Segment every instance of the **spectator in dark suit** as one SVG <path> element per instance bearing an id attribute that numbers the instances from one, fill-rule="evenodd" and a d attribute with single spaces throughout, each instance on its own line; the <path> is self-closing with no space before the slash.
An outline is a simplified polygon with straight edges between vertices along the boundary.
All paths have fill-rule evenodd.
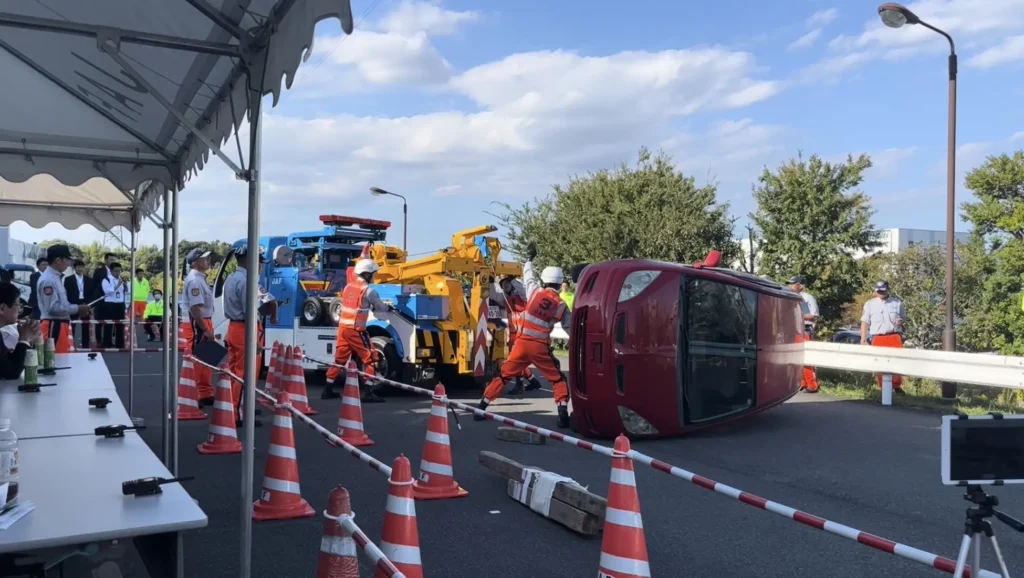
<path id="1" fill-rule="evenodd" d="M 37 289 L 37 284 L 41 274 L 48 268 L 48 261 L 44 256 L 36 260 L 37 272 L 30 274 L 30 295 L 28 305 L 31 310 L 31 318 L 35 320 L 40 320 L 40 309 L 38 308 Z"/>
<path id="2" fill-rule="evenodd" d="M 102 287 L 102 283 L 110 274 L 109 265 L 116 261 L 116 255 L 112 253 L 107 253 L 104 257 L 104 264 L 97 267 L 92 275 L 92 291 L 89 295 L 88 301 L 95 300 L 104 296 Z"/>
<path id="3" fill-rule="evenodd" d="M 64 277 L 64 283 L 69 303 L 75 305 L 86 303 L 90 301 L 89 296 L 94 293 L 92 279 L 84 275 L 85 269 L 85 263 L 81 260 L 75 260 L 73 264 L 74 268 L 74 274 Z M 90 324 L 80 324 L 79 328 L 81 348 L 86 349 L 90 347 Z M 76 315 L 72 319 L 79 319 Z"/>
<path id="4" fill-rule="evenodd" d="M 0 341 L 0 379 L 17 379 L 23 370 L 26 352 L 32 342 L 36 341 L 39 337 L 39 323 L 35 321 L 28 321 L 22 325 L 16 326 L 21 308 L 20 297 L 20 290 L 14 284 L 7 282 L 0 282 L 0 327 L 17 326 L 17 338 L 10 343 L 6 337 L 6 330 Z"/>

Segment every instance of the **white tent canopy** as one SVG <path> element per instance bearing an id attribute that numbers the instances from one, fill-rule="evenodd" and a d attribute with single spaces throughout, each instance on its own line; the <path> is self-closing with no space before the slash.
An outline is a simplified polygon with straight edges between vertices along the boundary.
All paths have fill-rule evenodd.
<path id="1" fill-rule="evenodd" d="M 23 221 L 35 228 L 41 228 L 51 223 L 58 223 L 69 229 L 75 229 L 83 225 L 91 225 L 102 231 L 109 231 L 119 226 L 129 230 L 132 226 L 133 200 L 131 193 L 123 193 L 104 178 L 93 178 L 75 187 L 64 185 L 49 175 L 43 174 L 20 183 L 12 183 L 0 177 L 0 226 L 6 226 L 18 221 Z M 157 208 L 160 198 L 157 194 L 146 194 L 140 199 L 139 207 L 141 214 L 150 214 Z"/>
<path id="2" fill-rule="evenodd" d="M 5 76 L 5 88 L 0 93 L 0 177 L 17 184 L 39 174 L 48 174 L 64 185 L 75 186 L 100 176 L 121 190 L 134 190 L 148 181 L 143 194 L 159 197 L 164 187 L 179 189 L 188 176 L 201 169 L 213 147 L 223 144 L 254 104 L 246 87 L 273 94 L 275 105 L 282 89 L 282 77 L 289 87 L 302 58 L 309 54 L 316 22 L 329 17 L 339 18 L 346 33 L 353 29 L 349 0 L 18 0 L 0 3 L 0 66 Z M 34 204 L 49 205 L 77 196 L 79 205 L 105 208 L 111 199 L 91 190 L 60 191 L 50 183 L 22 191 L 35 193 Z M 47 217 L 19 205 L 3 205 L 3 221 L 25 220 L 37 225 Z M 60 221 L 70 214 L 70 207 L 49 215 Z M 242 177 L 244 168 L 221 156 Z M 158 202 L 143 203 L 151 212 Z"/>

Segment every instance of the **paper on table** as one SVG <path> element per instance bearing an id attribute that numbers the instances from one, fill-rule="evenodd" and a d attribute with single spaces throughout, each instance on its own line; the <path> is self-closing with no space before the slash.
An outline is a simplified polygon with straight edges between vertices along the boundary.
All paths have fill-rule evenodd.
<path id="1" fill-rule="evenodd" d="M 17 521 L 30 512 L 34 510 L 34 504 L 30 501 L 21 501 L 20 499 L 18 504 L 6 512 L 0 515 L 0 530 L 6 530 Z"/>

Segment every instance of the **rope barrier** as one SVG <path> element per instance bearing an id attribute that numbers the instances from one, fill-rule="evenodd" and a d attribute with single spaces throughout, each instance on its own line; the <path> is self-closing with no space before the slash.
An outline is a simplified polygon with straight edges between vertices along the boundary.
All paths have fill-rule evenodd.
<path id="1" fill-rule="evenodd" d="M 634 450 L 629 450 L 628 457 L 653 469 L 687 481 L 694 485 L 729 497 L 740 502 L 784 517 L 809 527 L 851 540 L 874 549 L 922 564 L 952 574 L 956 568 L 956 561 L 831 521 L 740 490 L 688 471 Z M 448 405 L 518 429 L 522 429 L 539 435 L 609 457 L 618 457 L 614 449 L 526 423 L 455 401 L 441 401 Z M 355 373 L 369 379 L 373 379 L 400 389 L 427 396 L 433 397 L 433 391 L 405 384 L 303 355 L 307 360 Z M 981 569 L 976 578 L 1000 578 L 999 574 Z M 964 576 L 975 576 L 968 572 Z"/>
<path id="2" fill-rule="evenodd" d="M 384 554 L 366 535 L 354 521 L 355 516 L 354 512 L 349 515 L 333 516 L 324 511 L 323 517 L 336 521 L 353 539 L 356 543 L 370 559 L 374 566 L 390 578 L 405 578 L 404 574 L 400 572 Z"/>
<path id="3" fill-rule="evenodd" d="M 105 325 L 111 325 L 130 324 L 129 320 L 102 320 L 88 319 L 84 320 L 78 319 L 80 320 L 71 320 L 67 323 L 74 324 Z M 144 324 L 161 323 L 156 321 L 150 322 L 136 319 L 135 324 Z"/>
<path id="4" fill-rule="evenodd" d="M 390 477 L 392 468 L 348 443 L 293 407 L 289 402 L 283 406 L 295 417 L 317 432 L 330 443 L 335 446 L 343 449 L 378 472 Z M 244 384 L 243 379 L 224 368 L 217 367 L 206 363 L 193 356 L 185 356 L 195 362 L 214 371 L 221 372 L 231 379 Z M 280 407 L 273 396 L 258 388 L 254 388 L 257 395 L 273 403 L 275 407 Z"/>
<path id="5" fill-rule="evenodd" d="M 92 353 L 153 353 L 162 352 L 163 348 L 136 348 L 132 349 L 128 348 L 80 348 L 70 347 L 68 351 L 70 353 L 79 353 L 83 352 Z"/>

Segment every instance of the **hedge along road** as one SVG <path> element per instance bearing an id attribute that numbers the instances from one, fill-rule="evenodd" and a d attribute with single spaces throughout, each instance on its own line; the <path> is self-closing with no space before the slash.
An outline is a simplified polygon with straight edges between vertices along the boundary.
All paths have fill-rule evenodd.
<path id="1" fill-rule="evenodd" d="M 791 402 L 746 422 L 689 438 L 636 443 L 635 449 L 729 485 L 813 514 L 944 556 L 955 557 L 963 529 L 965 503 L 960 489 L 943 487 L 939 480 L 939 418 L 933 414 L 801 394 Z M 591 578 L 596 571 L 601 539 L 584 539 L 507 498 L 504 480 L 476 463 L 479 450 L 496 451 L 520 462 L 569 476 L 600 494 L 607 493 L 610 459 L 558 443 L 530 446 L 497 441 L 494 421 L 477 422 L 460 414 L 461 430 L 449 419 L 456 478 L 470 493 L 469 498 L 416 503 L 423 561 L 427 573 L 462 578 L 481 576 L 547 576 Z M 735 576 L 939 576 L 943 573 L 875 551 L 714 494 L 648 468 L 638 467 L 636 473 L 653 576 L 698 575 Z M 211 518 L 209 528 L 185 536 L 187 569 L 215 578 L 237 576 L 239 456 L 200 456 L 193 448 L 206 437 L 206 422 L 181 422 L 181 474 L 199 477 L 186 486 Z M 339 483 L 350 490 L 359 525 L 375 540 L 379 538 L 387 487 L 382 477 L 342 450 L 330 447 L 315 431 L 295 427 L 302 493 L 318 512 L 326 507 L 328 492 Z M 305 578 L 315 572 L 322 519 L 259 523 L 254 528 L 254 572 L 286 578 Z M 364 449 L 385 463 L 404 452 L 417 470 L 430 406 L 429 398 L 399 395 L 363 408 L 366 431 L 377 444 Z M 492 405 L 493 411 L 546 428 L 554 422 L 551 394 L 540 391 L 528 399 L 502 399 Z M 135 395 L 139 414 L 153 427 L 159 415 L 159 378 L 139 377 Z M 321 413 L 313 419 L 334 431 L 340 400 L 320 401 L 320 380 L 310 378 L 310 403 Z M 1024 567 L 1024 537 L 997 526 L 1010 569 Z M 269 411 L 264 413 L 265 426 L 257 430 L 255 485 L 259 490 L 270 432 Z M 1024 516 L 1024 487 L 995 489 L 1004 511 Z M 160 354 L 146 354 L 138 357 L 139 374 L 159 374 Z M 106 355 L 112 375 L 127 374 L 126 355 Z M 156 426 L 142 432 L 152 447 L 159 448 L 160 431 Z M 479 392 L 449 392 L 452 399 L 473 403 Z M 127 377 L 114 377 L 122 397 L 126 397 Z M 372 574 L 369 563 L 363 560 L 364 574 Z"/>

